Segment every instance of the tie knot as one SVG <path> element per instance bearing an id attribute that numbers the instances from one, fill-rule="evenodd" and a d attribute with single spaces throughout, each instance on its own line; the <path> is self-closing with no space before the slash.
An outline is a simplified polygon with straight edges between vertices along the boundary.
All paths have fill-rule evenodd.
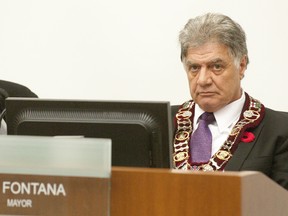
<path id="1" fill-rule="evenodd" d="M 208 124 L 212 123 L 215 119 L 214 115 L 212 114 L 214 113 L 208 112 L 204 112 L 200 117 L 200 119 L 208 123 Z"/>

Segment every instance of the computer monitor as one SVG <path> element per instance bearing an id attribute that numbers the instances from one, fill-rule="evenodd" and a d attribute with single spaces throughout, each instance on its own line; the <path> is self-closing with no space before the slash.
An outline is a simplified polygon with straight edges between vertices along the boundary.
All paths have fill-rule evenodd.
<path id="1" fill-rule="evenodd" d="M 171 158 L 171 111 L 169 102 L 137 101 L 104 101 L 70 100 L 58 100 L 31 98 L 6 98 L 6 118 L 8 135 L 57 136 L 79 136 L 101 138 L 112 138 L 112 166 L 146 167 L 167 168 L 171 167 L 170 156 Z"/>

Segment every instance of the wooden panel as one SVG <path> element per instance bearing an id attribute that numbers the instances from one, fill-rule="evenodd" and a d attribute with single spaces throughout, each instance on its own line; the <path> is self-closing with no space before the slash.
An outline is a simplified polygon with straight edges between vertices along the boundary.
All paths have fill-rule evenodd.
<path id="1" fill-rule="evenodd" d="M 183 216 L 192 214 L 204 216 L 209 215 L 217 216 L 218 215 L 231 215 L 235 216 L 240 215 L 241 210 L 240 183 L 240 177 L 229 174 L 224 181 L 222 173 L 195 173 L 192 175 L 188 172 L 172 172 L 160 169 L 129 169 L 113 168 L 111 190 L 112 188 L 111 203 L 111 216 L 122 216 L 133 215 L 144 216 L 179 215 Z"/>
<path id="2" fill-rule="evenodd" d="M 134 168 L 112 167 L 111 198 L 111 216 L 149 216 L 179 216 L 221 216 L 225 215 L 242 216 L 257 216 L 255 215 L 268 216 L 274 215 L 281 216 L 286 216 L 288 211 L 288 192 L 282 188 L 261 173 L 255 172 L 201 172 L 175 171 L 163 169 L 140 169 Z"/>

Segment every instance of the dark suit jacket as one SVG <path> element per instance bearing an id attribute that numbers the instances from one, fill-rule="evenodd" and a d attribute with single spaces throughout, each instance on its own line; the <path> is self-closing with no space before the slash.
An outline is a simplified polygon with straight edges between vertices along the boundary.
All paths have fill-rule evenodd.
<path id="1" fill-rule="evenodd" d="M 6 120 L 5 111 L 5 99 L 8 97 L 30 97 L 37 98 L 38 96 L 28 88 L 26 86 L 16 83 L 8 81 L 2 80 L 0 80 L 0 121 L 1 123 L 2 119 Z M 1 124 L 0 122 L 0 126 L 1 128 Z"/>
<path id="2" fill-rule="evenodd" d="M 273 180 L 284 187 L 284 188 L 288 189 L 288 113 L 276 111 L 266 108 L 265 115 L 261 123 L 254 129 L 250 131 L 255 135 L 254 141 L 248 143 L 240 142 L 237 149 L 232 157 L 227 164 L 225 168 L 226 171 L 241 171 L 246 170 L 255 171 L 259 171 L 265 174 Z M 173 117 L 177 111 L 178 106 L 172 106 L 172 113 Z"/>
<path id="3" fill-rule="evenodd" d="M 0 111 L 2 111 L 5 107 L 5 99 L 8 97 L 32 97 L 34 98 L 38 96 L 28 88 L 26 86 L 13 82 L 2 80 L 0 80 L 0 102 Z"/>

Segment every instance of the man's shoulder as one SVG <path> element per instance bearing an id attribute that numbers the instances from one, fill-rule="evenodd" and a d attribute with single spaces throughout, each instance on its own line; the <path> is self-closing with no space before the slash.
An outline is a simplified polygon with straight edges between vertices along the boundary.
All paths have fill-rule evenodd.
<path id="1" fill-rule="evenodd" d="M 288 123 L 288 112 L 284 111 L 280 111 L 268 108 L 265 108 L 265 114 L 264 119 L 267 121 L 273 121 L 276 125 L 277 123 L 278 122 L 284 122 Z"/>
<path id="2" fill-rule="evenodd" d="M 286 111 L 281 111 L 269 108 L 266 107 L 265 110 L 265 112 L 269 115 L 284 116 L 288 116 L 288 112 Z"/>
<path id="3" fill-rule="evenodd" d="M 4 80 L 0 80 L 0 88 L 4 89 L 7 92 L 8 96 L 13 97 L 39 97 L 27 87 L 21 84 L 9 81 Z"/>

